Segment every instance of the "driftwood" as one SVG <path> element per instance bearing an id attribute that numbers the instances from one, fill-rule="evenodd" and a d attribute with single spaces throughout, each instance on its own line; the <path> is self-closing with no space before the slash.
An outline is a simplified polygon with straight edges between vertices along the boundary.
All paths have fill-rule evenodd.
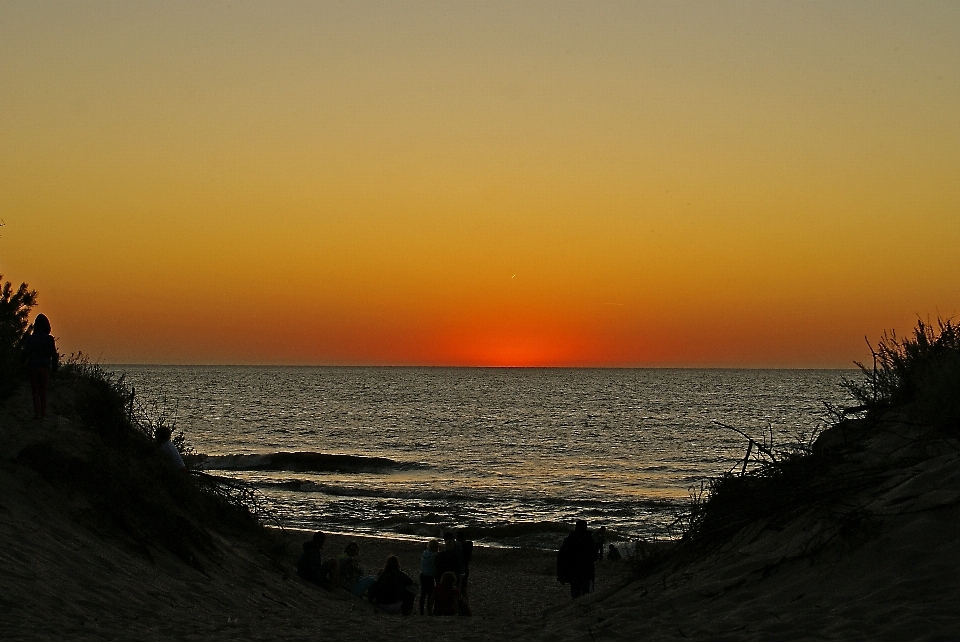
<path id="1" fill-rule="evenodd" d="M 776 463 L 778 459 L 776 455 L 765 445 L 757 441 L 743 431 L 737 428 L 715 420 L 712 422 L 721 427 L 734 431 L 748 440 L 748 446 L 740 473 L 741 477 L 745 474 L 749 459 L 754 449 L 766 456 L 772 463 Z"/>

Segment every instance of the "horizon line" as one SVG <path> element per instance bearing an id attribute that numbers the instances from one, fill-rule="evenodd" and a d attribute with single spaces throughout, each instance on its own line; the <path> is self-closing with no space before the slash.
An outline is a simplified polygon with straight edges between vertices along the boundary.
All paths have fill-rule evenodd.
<path id="1" fill-rule="evenodd" d="M 393 368 L 400 369 L 409 368 L 461 369 L 542 370 L 838 370 L 859 370 L 855 364 L 848 367 L 830 366 L 757 366 L 716 365 L 708 366 L 686 365 L 634 365 L 607 366 L 599 365 L 470 365 L 436 364 L 302 364 L 280 363 L 196 363 L 98 362 L 93 365 L 117 367 L 135 366 L 140 367 L 185 367 L 266 368 Z"/>

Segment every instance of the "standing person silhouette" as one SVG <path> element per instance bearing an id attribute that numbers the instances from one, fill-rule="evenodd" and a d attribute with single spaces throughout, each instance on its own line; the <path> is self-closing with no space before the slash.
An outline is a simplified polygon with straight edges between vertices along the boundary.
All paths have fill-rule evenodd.
<path id="1" fill-rule="evenodd" d="M 423 551 L 421 558 L 420 585 L 421 586 L 420 601 L 420 615 L 433 615 L 433 590 L 436 584 L 437 577 L 436 568 L 436 557 L 439 551 L 439 542 L 434 539 L 429 541 L 427 549 Z"/>
<path id="2" fill-rule="evenodd" d="M 435 577 L 440 578 L 447 572 L 451 572 L 457 577 L 457 585 L 463 572 L 463 565 L 461 553 L 456 544 L 455 535 L 451 532 L 446 532 L 443 537 L 444 539 L 444 550 L 438 553 L 435 558 Z"/>
<path id="3" fill-rule="evenodd" d="M 456 532 L 456 542 L 460 549 L 461 560 L 462 564 L 462 573 L 459 586 L 461 593 L 464 597 L 467 595 L 467 583 L 469 575 L 469 565 L 472 558 L 473 548 L 473 542 L 467 539 L 465 531 L 461 530 Z"/>
<path id="4" fill-rule="evenodd" d="M 606 536 L 606 530 L 605 526 L 601 526 L 594 534 L 594 538 L 597 543 L 598 547 L 598 560 L 602 560 L 603 558 Z"/>
<path id="5" fill-rule="evenodd" d="M 564 541 L 558 553 L 557 560 L 558 581 L 565 583 L 569 583 L 571 588 L 571 597 L 575 599 L 584 594 L 591 592 L 591 584 L 595 576 L 595 563 L 597 559 L 597 544 L 588 529 L 586 521 L 578 519 L 574 531 Z"/>
<path id="6" fill-rule="evenodd" d="M 35 319 L 31 334 L 25 338 L 23 351 L 28 370 L 31 387 L 35 415 L 34 419 L 41 420 L 46 418 L 47 392 L 48 384 L 51 372 L 56 369 L 59 362 L 59 358 L 54 339 L 51 335 L 51 326 L 47 317 L 43 314 L 39 314 Z"/>

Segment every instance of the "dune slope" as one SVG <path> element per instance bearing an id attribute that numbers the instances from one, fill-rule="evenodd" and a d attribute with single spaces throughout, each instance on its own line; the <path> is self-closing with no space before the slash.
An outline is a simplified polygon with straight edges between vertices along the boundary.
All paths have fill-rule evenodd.
<path id="1" fill-rule="evenodd" d="M 935 429 L 892 412 L 875 422 L 848 421 L 822 434 L 814 454 L 828 462 L 811 483 L 836 492 L 809 492 L 810 502 L 774 508 L 768 518 L 753 521 L 707 550 L 666 560 L 658 570 L 609 595 L 597 595 L 548 617 L 543 633 L 546 639 L 622 639 L 785 640 L 808 639 L 874 640 L 948 640 L 960 636 L 960 553 L 960 448 L 956 430 L 948 426 Z"/>

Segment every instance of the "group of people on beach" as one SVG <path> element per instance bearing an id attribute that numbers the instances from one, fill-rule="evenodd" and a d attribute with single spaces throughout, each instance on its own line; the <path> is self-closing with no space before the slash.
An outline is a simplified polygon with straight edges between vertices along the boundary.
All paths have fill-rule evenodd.
<path id="1" fill-rule="evenodd" d="M 303 543 L 303 551 L 297 563 L 298 575 L 328 590 L 340 589 L 366 599 L 388 613 L 413 614 L 418 584 L 401 569 L 399 558 L 394 555 L 388 556 L 383 568 L 375 575 L 365 573 L 359 559 L 360 546 L 356 541 L 349 542 L 339 557 L 323 560 L 322 551 L 326 538 L 324 533 L 316 532 L 310 541 Z M 422 554 L 419 581 L 419 614 L 436 616 L 471 615 L 467 594 L 470 561 L 472 557 L 473 544 L 462 531 L 455 535 L 452 531 L 445 533 L 442 551 L 439 540 L 430 540 Z"/>
<path id="2" fill-rule="evenodd" d="M 444 543 L 442 552 L 438 540 L 431 540 L 421 557 L 420 581 L 421 587 L 419 610 L 421 615 L 471 615 L 468 600 L 468 590 L 469 566 L 473 552 L 473 542 L 467 539 L 465 532 L 461 530 L 455 534 L 449 531 L 444 534 Z"/>
<path id="3" fill-rule="evenodd" d="M 396 555 L 388 556 L 382 569 L 375 575 L 366 573 L 359 559 L 360 547 L 357 541 L 347 543 L 341 555 L 324 560 L 322 550 L 327 536 L 322 532 L 316 532 L 311 539 L 303 544 L 303 551 L 297 562 L 298 575 L 328 590 L 343 590 L 357 597 L 365 598 L 386 613 L 413 614 L 418 591 L 420 615 L 443 616 L 472 615 L 468 599 L 469 571 L 474 545 L 463 532 L 445 532 L 442 543 L 435 539 L 428 541 L 421 557 L 419 583 L 404 572 Z M 571 597 L 575 599 L 593 591 L 596 561 L 604 559 L 606 530 L 602 526 L 595 532 L 589 531 L 586 520 L 578 520 L 574 530 L 564 541 L 557 554 L 557 577 L 560 582 L 570 584 Z M 620 552 L 611 543 L 607 552 L 609 560 L 620 560 Z"/>

